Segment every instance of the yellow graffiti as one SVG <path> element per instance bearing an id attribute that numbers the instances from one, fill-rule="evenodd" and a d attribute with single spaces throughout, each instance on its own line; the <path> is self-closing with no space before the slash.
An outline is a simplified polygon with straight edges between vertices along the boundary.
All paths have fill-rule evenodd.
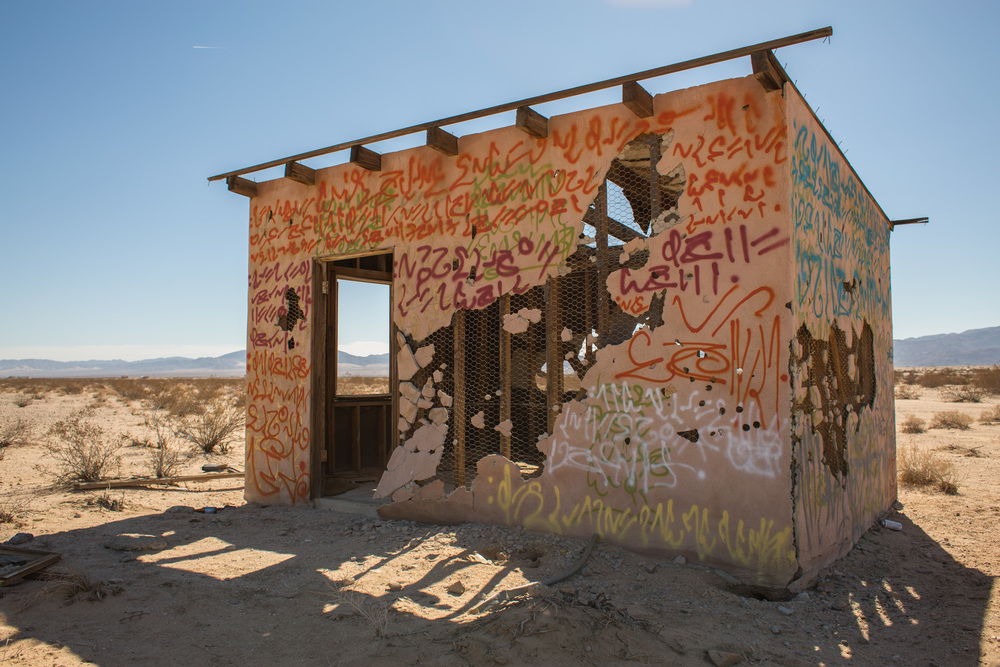
<path id="1" fill-rule="evenodd" d="M 758 573 L 795 569 L 796 558 L 791 525 L 778 529 L 774 520 L 762 517 L 754 529 L 740 518 L 733 529 L 729 512 L 723 509 L 720 516 L 712 509 L 694 504 L 677 516 L 673 499 L 653 505 L 643 505 L 637 509 L 615 507 L 604 498 L 587 495 L 569 511 L 563 511 L 558 486 L 551 487 L 554 500 L 547 512 L 543 486 L 539 480 L 515 480 L 508 466 L 487 501 L 502 510 L 506 524 L 559 534 L 578 533 L 582 527 L 606 540 L 644 548 L 676 550 L 687 548 L 695 552 L 701 560 L 712 559 L 728 561 Z"/>

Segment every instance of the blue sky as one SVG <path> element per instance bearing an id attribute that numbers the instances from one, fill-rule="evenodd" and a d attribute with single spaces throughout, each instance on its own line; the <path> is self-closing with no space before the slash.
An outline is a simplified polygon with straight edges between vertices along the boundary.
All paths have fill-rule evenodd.
<path id="1" fill-rule="evenodd" d="M 891 219 L 930 216 L 931 225 L 897 228 L 891 242 L 894 336 L 901 338 L 1000 325 L 998 254 L 1000 230 L 996 214 L 998 71 L 993 32 L 1000 23 L 1000 3 L 641 0 L 370 2 L 59 2 L 0 2 L 0 311 L 0 358 L 44 357 L 63 360 L 223 354 L 245 347 L 248 200 L 206 180 L 211 175 L 363 136 L 830 25 L 834 38 L 781 49 L 776 54 Z M 750 73 L 749 58 L 644 83 L 654 93 Z M 548 115 L 615 101 L 616 90 L 539 108 Z M 452 129 L 456 134 L 512 123 L 512 115 Z M 346 161 L 341 154 L 306 162 L 318 168 Z M 382 152 L 422 142 L 418 136 L 375 148 Z M 362 344 L 363 334 L 346 331 L 341 335 Z"/>

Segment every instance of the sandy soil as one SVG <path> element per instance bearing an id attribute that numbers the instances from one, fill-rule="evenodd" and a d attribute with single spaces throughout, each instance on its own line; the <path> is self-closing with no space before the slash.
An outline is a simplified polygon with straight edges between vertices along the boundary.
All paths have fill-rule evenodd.
<path id="1" fill-rule="evenodd" d="M 21 418 L 35 422 L 31 441 L 0 449 L 0 510 L 13 514 L 14 522 L 0 523 L 0 543 L 23 531 L 35 536 L 21 547 L 58 552 L 63 558 L 40 576 L 0 589 L 0 665 L 242 664 L 264 660 L 284 665 L 514 664 L 581 665 L 636 664 L 899 665 L 1000 665 L 1000 425 L 975 423 L 969 431 L 937 430 L 897 438 L 934 451 L 957 467 L 959 495 L 900 486 L 900 532 L 874 526 L 849 555 L 826 570 L 811 589 L 787 601 L 744 597 L 721 573 L 690 563 L 653 559 L 598 542 L 581 573 L 477 613 L 475 606 L 498 592 L 568 571 L 585 550 L 585 542 L 494 526 L 437 527 L 306 508 L 264 507 L 243 502 L 241 480 L 112 491 L 124 510 L 111 512 L 98 502 L 105 491 L 74 492 L 55 485 L 56 464 L 43 447 L 49 425 L 95 400 L 93 395 L 47 395 L 19 408 L 10 393 L 0 394 L 0 424 Z M 97 401 L 92 418 L 108 430 L 148 438 L 148 407 L 112 397 Z M 918 400 L 897 400 L 898 422 L 911 413 L 927 420 L 938 411 L 957 410 L 977 418 L 992 404 L 947 404 L 937 390 L 922 389 Z M 124 448 L 121 475 L 146 475 L 150 447 L 139 445 Z M 182 473 L 198 473 L 205 462 L 242 464 L 242 442 L 226 457 L 197 455 L 185 460 Z M 214 515 L 194 511 L 208 506 L 226 508 Z"/>

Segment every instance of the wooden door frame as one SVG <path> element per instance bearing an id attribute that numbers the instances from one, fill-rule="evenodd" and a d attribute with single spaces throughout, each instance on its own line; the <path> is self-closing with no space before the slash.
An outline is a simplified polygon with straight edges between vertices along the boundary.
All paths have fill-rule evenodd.
<path id="1" fill-rule="evenodd" d="M 312 316 L 312 388 L 311 413 L 310 498 L 317 498 L 325 495 L 323 466 L 327 450 L 334 389 L 330 382 L 330 371 L 336 376 L 336 355 L 331 359 L 328 352 L 337 349 L 336 304 L 336 281 L 338 276 L 389 285 L 389 388 L 391 417 L 399 418 L 395 343 L 397 330 L 392 317 L 394 306 L 393 266 L 387 273 L 333 266 L 331 262 L 375 255 L 387 255 L 394 260 L 394 249 L 383 249 L 378 251 L 351 255 L 314 258 L 312 264 L 313 311 Z M 387 444 L 390 453 L 398 446 L 399 432 L 391 418 Z"/>

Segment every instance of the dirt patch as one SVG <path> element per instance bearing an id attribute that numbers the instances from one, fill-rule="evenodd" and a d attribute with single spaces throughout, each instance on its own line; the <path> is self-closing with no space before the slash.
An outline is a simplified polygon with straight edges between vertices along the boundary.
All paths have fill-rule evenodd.
<path id="1" fill-rule="evenodd" d="M 37 424 L 33 440 L 6 447 L 0 465 L 0 494 L 13 519 L 0 524 L 0 543 L 23 531 L 35 535 L 24 547 L 61 553 L 64 557 L 42 577 L 0 589 L 0 664 L 232 664 L 258 660 L 307 665 L 494 664 L 598 665 L 619 664 L 722 664 L 815 665 L 819 664 L 1000 665 L 1000 548 L 1000 425 L 975 423 L 966 431 L 932 429 L 922 434 L 898 434 L 900 444 L 911 442 L 951 461 L 957 470 L 958 495 L 900 486 L 901 511 L 890 516 L 902 529 L 873 528 L 847 556 L 823 572 L 811 589 L 789 599 L 764 599 L 698 563 L 651 558 L 598 542 L 580 573 L 473 614 L 475 607 L 498 592 L 558 575 L 576 565 L 587 542 L 510 528 L 471 524 L 442 527 L 297 507 L 266 507 L 244 503 L 239 479 L 168 487 L 113 490 L 120 512 L 96 502 L 102 492 L 73 492 L 54 486 L 54 470 L 39 437 L 49 424 L 94 401 L 88 394 L 45 395 L 20 408 L 11 393 L 0 394 L 0 418 L 30 418 Z M 142 406 L 110 396 L 93 410 L 105 430 L 142 440 L 150 436 Z M 924 389 L 917 400 L 897 399 L 897 419 L 912 413 L 928 421 L 936 411 L 958 409 L 978 417 L 984 406 L 948 403 L 937 391 Z M 185 457 L 180 474 L 197 473 L 206 462 L 242 467 L 242 443 L 235 443 L 229 455 Z M 123 449 L 122 474 L 143 474 L 149 447 L 134 446 Z M 220 508 L 215 514 L 194 510 Z"/>

